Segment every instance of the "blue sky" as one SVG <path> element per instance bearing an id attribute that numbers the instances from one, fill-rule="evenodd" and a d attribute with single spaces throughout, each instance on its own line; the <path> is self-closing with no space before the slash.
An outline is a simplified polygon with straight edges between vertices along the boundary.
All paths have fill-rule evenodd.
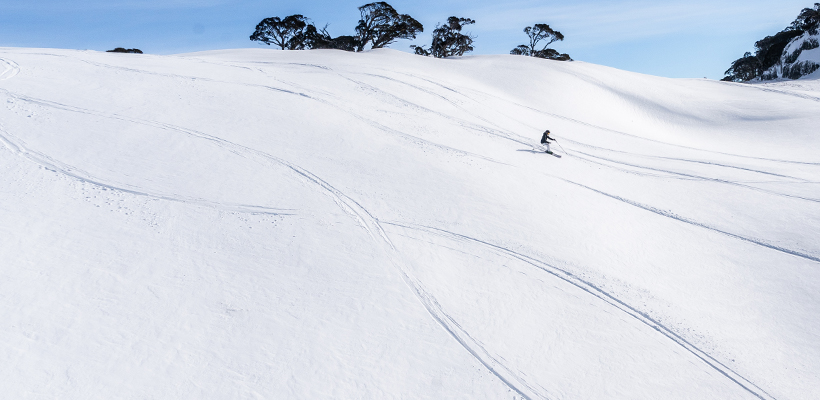
<path id="1" fill-rule="evenodd" d="M 413 42 L 401 40 L 390 47 L 409 52 L 409 44 L 426 44 L 436 24 L 451 15 L 473 18 L 478 22 L 468 30 L 477 37 L 474 54 L 505 54 L 516 45 L 526 43 L 523 27 L 537 23 L 547 23 L 564 34 L 567 39 L 551 46 L 562 52 L 568 53 L 575 59 L 637 72 L 670 77 L 719 79 L 732 60 L 753 49 L 753 43 L 786 27 L 804 7 L 810 7 L 814 0 L 744 1 L 671 0 L 667 1 L 540 1 L 524 0 L 504 2 L 481 0 L 402 1 L 388 1 L 401 13 L 409 14 L 425 25 L 425 33 Z M 2 0 L 0 7 L 0 47 L 37 47 L 105 50 L 117 47 L 135 47 L 152 54 L 169 54 L 214 49 L 254 47 L 264 46 L 248 40 L 256 24 L 265 17 L 303 14 L 321 26 L 328 23 L 332 35 L 352 34 L 359 17 L 357 8 L 366 1 L 163 0 Z"/>

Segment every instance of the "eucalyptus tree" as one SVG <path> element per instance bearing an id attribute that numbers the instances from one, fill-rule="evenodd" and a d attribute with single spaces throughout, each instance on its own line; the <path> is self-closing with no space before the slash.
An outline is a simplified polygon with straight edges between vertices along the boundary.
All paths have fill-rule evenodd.
<path id="1" fill-rule="evenodd" d="M 517 55 L 522 55 L 564 61 L 572 61 L 568 54 L 562 54 L 555 50 L 547 47 L 557 41 L 564 41 L 564 36 L 561 32 L 554 30 L 547 24 L 537 24 L 525 28 L 524 33 L 529 37 L 529 45 L 523 44 L 511 50 L 510 54 Z"/>
<path id="2" fill-rule="evenodd" d="M 411 46 L 417 55 L 432 56 L 438 58 L 444 58 L 452 56 L 460 56 L 466 53 L 474 50 L 473 45 L 475 37 L 461 32 L 464 27 L 475 23 L 475 20 L 468 18 L 462 18 L 450 16 L 445 24 L 438 24 L 433 33 L 432 43 L 428 49 L 423 46 Z"/>
<path id="3" fill-rule="evenodd" d="M 423 24 L 406 14 L 399 14 L 392 6 L 385 2 L 374 2 L 359 7 L 361 19 L 356 27 L 356 51 L 363 51 L 369 43 L 371 48 L 382 48 L 392 43 L 398 39 L 415 39 L 417 34 L 423 31 Z"/>
<path id="4" fill-rule="evenodd" d="M 265 18 L 257 25 L 254 33 L 250 36 L 250 40 L 257 41 L 270 45 L 272 44 L 278 46 L 283 50 L 296 50 L 304 48 L 304 40 L 307 28 L 309 24 L 309 20 L 301 15 L 297 14 L 288 16 L 283 19 L 277 17 Z"/>

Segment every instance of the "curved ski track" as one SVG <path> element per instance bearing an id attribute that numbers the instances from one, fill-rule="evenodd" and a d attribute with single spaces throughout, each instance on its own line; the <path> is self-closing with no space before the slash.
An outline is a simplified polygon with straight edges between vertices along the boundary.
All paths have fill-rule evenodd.
<path id="1" fill-rule="evenodd" d="M 10 79 L 14 77 L 20 72 L 20 68 L 18 64 L 11 60 L 0 58 L 0 62 L 3 66 L 3 70 L 0 74 L 0 81 L 6 80 Z"/>
<path id="2" fill-rule="evenodd" d="M 430 114 L 437 115 L 445 119 L 453 122 L 464 128 L 473 130 L 516 142 L 523 144 L 529 144 L 530 142 L 527 138 L 517 139 L 513 136 L 521 136 L 498 129 L 491 129 L 485 126 L 471 122 L 462 118 L 452 116 L 424 106 L 411 102 L 379 88 L 357 80 L 338 74 L 343 78 L 369 90 L 380 93 L 402 104 L 416 108 Z M 382 75 L 372 74 L 362 74 L 362 75 L 375 77 L 403 84 L 414 89 L 443 99 L 458 109 L 478 120 L 480 120 L 497 127 L 494 123 L 466 109 L 453 100 L 429 90 Z M 500 162 L 481 156 L 483 158 L 494 162 L 501 163 Z M 454 92 L 463 96 L 460 92 Z"/>
<path id="3" fill-rule="evenodd" d="M 403 228 L 425 232 L 450 238 L 459 241 L 480 245 L 488 248 L 499 254 L 522 261 L 567 283 L 576 287 L 616 308 L 663 335 L 745 390 L 759 399 L 775 399 L 770 394 L 688 341 L 645 313 L 629 305 L 590 282 L 566 270 L 502 246 L 479 239 L 434 227 L 396 222 L 384 221 L 385 224 Z"/>
<path id="4" fill-rule="evenodd" d="M 228 203 L 221 203 L 198 198 L 173 194 L 155 193 L 148 192 L 141 188 L 128 185 L 117 185 L 103 182 L 103 180 L 96 178 L 84 171 L 56 160 L 42 153 L 27 148 L 24 143 L 0 127 L 0 142 L 12 152 L 42 167 L 88 184 L 101 188 L 144 197 L 188 204 L 193 204 L 225 211 L 251 214 L 280 216 L 293 215 L 292 210 L 251 205 Z"/>
<path id="5" fill-rule="evenodd" d="M 504 164 L 496 160 L 479 154 L 468 152 L 430 141 L 386 126 L 343 107 L 333 102 L 309 95 L 305 93 L 272 86 L 238 82 L 224 81 L 208 78 L 175 74 L 163 73 L 133 68 L 123 67 L 80 59 L 82 62 L 99 67 L 135 73 L 189 80 L 199 80 L 205 82 L 233 85 L 263 89 L 276 92 L 295 95 L 318 102 L 348 114 L 357 119 L 379 130 L 391 133 L 420 146 L 429 146 L 444 152 L 477 158 L 496 163 Z M 215 64 L 238 68 L 248 68 L 234 65 Z M 361 82 L 351 81 L 369 88 L 374 88 Z M 295 85 L 275 79 L 279 82 L 293 86 Z M 23 96 L 16 96 L 23 100 L 30 99 Z M 416 107 L 420 106 L 401 100 L 408 104 Z M 330 70 L 329 68 L 320 66 L 315 67 Z M 349 79 L 337 73 L 341 78 Z M 44 106 L 48 101 L 42 100 Z M 435 114 L 435 111 L 424 109 Z"/>
<path id="6" fill-rule="evenodd" d="M 541 391 L 547 391 L 540 386 L 536 388 L 504 365 L 498 357 L 494 356 L 455 321 L 451 316 L 446 313 L 435 297 L 426 290 L 422 282 L 415 278 L 404 264 L 403 257 L 397 250 L 382 227 L 379 220 L 360 204 L 325 181 L 305 170 L 300 168 L 296 171 L 308 178 L 334 199 L 339 207 L 356 219 L 362 227 L 387 256 L 400 274 L 403 280 L 432 317 L 440 325 L 467 351 L 507 386 L 525 399 L 530 400 L 534 398 L 548 399 Z"/>
<path id="7" fill-rule="evenodd" d="M 528 400 L 535 398 L 548 398 L 503 365 L 458 325 L 458 323 L 443 310 L 437 301 L 409 271 L 404 265 L 395 248 L 376 218 L 357 202 L 311 172 L 269 154 L 210 135 L 197 131 L 160 122 L 143 120 L 120 115 L 97 112 L 67 105 L 13 94 L 7 91 L 0 89 L 13 97 L 33 103 L 68 111 L 115 119 L 173 131 L 213 142 L 227 150 L 241 156 L 261 158 L 286 167 L 305 179 L 314 186 L 320 188 L 322 193 L 331 197 L 340 209 L 352 216 L 386 254 L 400 274 L 402 278 L 431 316 L 462 346 L 493 374 L 512 390 Z M 106 187 L 113 187 L 103 183 L 87 180 L 68 167 L 68 169 L 56 168 L 73 177 Z M 24 155 L 36 154 L 30 153 L 7 139 L 3 141 L 6 146 Z M 50 159 L 33 156 L 35 162 L 43 162 L 47 165 L 51 165 Z M 148 195 L 127 189 L 116 188 L 128 193 Z"/>

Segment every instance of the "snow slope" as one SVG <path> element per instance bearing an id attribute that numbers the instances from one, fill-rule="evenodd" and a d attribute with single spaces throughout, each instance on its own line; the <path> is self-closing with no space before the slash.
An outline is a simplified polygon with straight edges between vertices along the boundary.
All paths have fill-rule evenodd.
<path id="1" fill-rule="evenodd" d="M 813 80 L 755 85 L 652 77 L 579 62 L 564 63 L 505 55 L 436 60 L 387 49 L 370 52 L 231 50 L 172 56 L 135 55 L 62 50 L 4 48 L 0 50 L 0 376 L 0 391 L 6 398 L 193 399 L 452 398 L 475 399 L 812 399 L 820 392 L 820 244 L 820 82 Z M 532 150 L 546 127 L 559 139 L 561 159 Z"/>

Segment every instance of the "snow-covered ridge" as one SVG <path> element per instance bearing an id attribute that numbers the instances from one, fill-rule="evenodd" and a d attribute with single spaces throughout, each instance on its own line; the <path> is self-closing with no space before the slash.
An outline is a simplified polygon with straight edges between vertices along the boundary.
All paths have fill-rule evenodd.
<path id="1" fill-rule="evenodd" d="M 806 77 L 820 77 L 820 73 L 817 72 L 820 67 L 820 34 L 813 34 L 806 32 L 795 38 L 786 46 L 778 63 L 763 73 L 760 80 L 767 81 L 782 79 L 798 79 Z"/>
<path id="2" fill-rule="evenodd" d="M 819 79 L 746 85 L 705 80 L 657 78 L 581 62 L 565 63 L 505 55 L 434 59 L 391 50 L 365 52 L 233 50 L 162 56 L 60 50 L 2 48 L 0 52 L 0 325 L 0 390 L 8 398 L 253 398 L 676 399 L 809 399 L 820 390 L 820 319 L 820 190 Z M 560 159 L 542 153 L 537 140 L 548 127 L 554 134 Z"/>

